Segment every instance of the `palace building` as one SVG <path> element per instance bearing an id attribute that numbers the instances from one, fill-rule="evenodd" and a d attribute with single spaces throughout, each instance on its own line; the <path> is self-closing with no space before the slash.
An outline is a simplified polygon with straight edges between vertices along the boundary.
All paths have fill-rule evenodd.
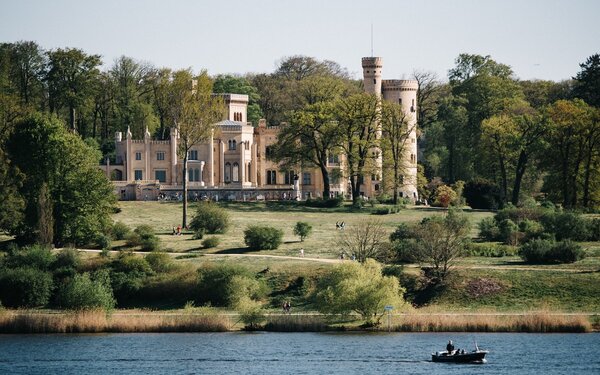
<path id="1" fill-rule="evenodd" d="M 279 126 L 267 126 L 265 120 L 260 120 L 256 127 L 247 122 L 248 95 L 235 94 L 216 94 L 222 96 L 227 109 L 227 118 L 215 125 L 214 135 L 205 143 L 196 146 L 188 153 L 188 193 L 191 198 L 221 200 L 246 200 L 301 199 L 320 197 L 324 188 L 320 171 L 315 168 L 299 170 L 282 170 L 278 164 L 269 159 L 271 147 L 277 140 Z M 107 160 L 101 167 L 112 181 L 120 200 L 155 200 L 159 197 L 176 197 L 182 193 L 183 160 L 178 156 L 178 131 L 172 127 L 169 140 L 153 140 L 147 129 L 143 139 L 133 139 L 129 128 L 124 136 L 120 131 L 115 134 L 115 159 L 112 164 Z M 416 122 L 416 100 L 417 82 L 410 80 L 381 80 L 382 59 L 377 57 L 362 58 L 365 91 L 401 104 L 411 121 Z M 403 179 L 402 195 L 417 200 L 416 179 L 416 128 L 414 132 L 410 136 L 409 146 L 405 156 L 406 174 Z M 343 178 L 343 157 L 331 154 L 328 161 L 331 195 L 350 195 L 348 178 Z M 375 196 L 381 188 L 381 173 L 376 173 L 361 186 L 361 193 L 368 197 Z M 376 151 L 380 159 L 382 154 Z"/>

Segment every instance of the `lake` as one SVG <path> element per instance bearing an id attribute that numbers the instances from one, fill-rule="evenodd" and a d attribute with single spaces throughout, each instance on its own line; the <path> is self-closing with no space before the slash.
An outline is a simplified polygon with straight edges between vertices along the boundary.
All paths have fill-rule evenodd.
<path id="1" fill-rule="evenodd" d="M 0 335 L 0 374 L 176 374 L 382 374 L 536 374 L 600 374 L 600 334 L 562 334 L 402 333 L 236 333 L 89 334 L 39 335 Z M 475 339 L 481 348 L 490 350 L 487 363 L 482 365 L 461 365 L 430 362 L 432 352 L 444 349 L 448 339 L 452 339 L 457 348 L 473 349 Z"/>

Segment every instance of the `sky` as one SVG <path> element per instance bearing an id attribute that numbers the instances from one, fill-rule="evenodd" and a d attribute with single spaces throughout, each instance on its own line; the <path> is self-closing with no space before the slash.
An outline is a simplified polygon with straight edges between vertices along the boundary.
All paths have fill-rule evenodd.
<path id="1" fill-rule="evenodd" d="M 0 0 L 0 42 L 34 40 L 44 49 L 79 48 L 88 53 L 101 55 L 107 69 L 119 56 L 124 55 L 162 67 L 177 69 L 190 67 L 196 72 L 206 68 L 211 75 L 272 72 L 284 56 L 305 55 L 338 62 L 357 78 L 361 76 L 361 57 L 371 56 L 371 24 L 373 29 L 373 53 L 384 58 L 383 79 L 409 78 L 413 70 L 432 71 L 445 79 L 459 53 L 490 55 L 494 60 L 511 66 L 519 79 L 542 79 L 558 81 L 572 77 L 580 70 L 579 65 L 592 55 L 600 52 L 600 1 L 592 0 L 410 0 L 371 1 L 339 0 L 217 0 L 211 1 L 159 0 Z"/>

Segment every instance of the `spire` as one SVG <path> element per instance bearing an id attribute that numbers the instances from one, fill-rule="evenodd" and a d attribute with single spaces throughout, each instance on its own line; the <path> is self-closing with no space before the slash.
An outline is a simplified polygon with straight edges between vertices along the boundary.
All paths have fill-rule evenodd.
<path id="1" fill-rule="evenodd" d="M 132 138 L 132 134 L 129 126 L 128 126 L 126 134 L 127 139 L 131 139 Z"/>
<path id="2" fill-rule="evenodd" d="M 145 130 L 144 137 L 146 138 L 150 138 L 151 136 L 147 126 L 146 125 Z"/>

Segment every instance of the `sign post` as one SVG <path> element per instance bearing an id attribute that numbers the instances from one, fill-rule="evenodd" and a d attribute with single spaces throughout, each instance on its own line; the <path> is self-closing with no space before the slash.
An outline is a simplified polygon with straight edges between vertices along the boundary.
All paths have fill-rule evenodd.
<path id="1" fill-rule="evenodd" d="M 393 306 L 391 305 L 386 305 L 384 308 L 384 309 L 387 313 L 388 319 L 388 332 L 391 332 L 391 311 L 393 310 Z"/>

